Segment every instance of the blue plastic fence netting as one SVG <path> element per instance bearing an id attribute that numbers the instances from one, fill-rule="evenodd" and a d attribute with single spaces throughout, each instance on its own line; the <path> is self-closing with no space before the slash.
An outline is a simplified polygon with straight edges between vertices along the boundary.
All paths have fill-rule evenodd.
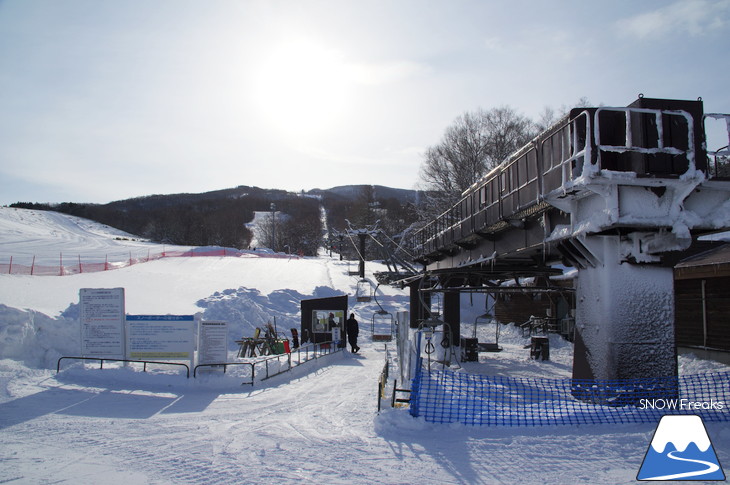
<path id="1" fill-rule="evenodd" d="M 666 378 L 613 380 L 609 381 L 564 379 L 519 378 L 475 375 L 447 370 L 430 370 L 420 367 L 413 381 L 410 413 L 433 423 L 459 423 L 478 426 L 525 426 L 630 423 L 655 423 L 665 414 L 698 414 L 706 421 L 730 421 L 730 372 L 692 375 Z"/>

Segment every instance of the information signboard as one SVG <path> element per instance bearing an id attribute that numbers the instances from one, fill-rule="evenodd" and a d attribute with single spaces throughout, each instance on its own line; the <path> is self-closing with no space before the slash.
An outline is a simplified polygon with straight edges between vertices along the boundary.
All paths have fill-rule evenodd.
<path id="1" fill-rule="evenodd" d="M 125 305 L 124 288 L 99 289 L 87 288 L 80 288 L 79 295 L 81 338 L 81 357 L 102 357 L 123 359 L 125 355 L 125 344 L 124 325 Z"/>
<path id="2" fill-rule="evenodd" d="M 203 364 L 214 364 L 227 362 L 227 345 L 228 329 L 227 322 L 221 321 L 201 321 L 199 329 L 198 350 L 198 365 Z"/>
<path id="3" fill-rule="evenodd" d="M 194 331 L 195 325 L 194 316 L 190 315 L 126 315 L 127 326 L 127 355 L 130 360 L 181 360 L 186 359 L 192 361 L 194 348 Z"/>

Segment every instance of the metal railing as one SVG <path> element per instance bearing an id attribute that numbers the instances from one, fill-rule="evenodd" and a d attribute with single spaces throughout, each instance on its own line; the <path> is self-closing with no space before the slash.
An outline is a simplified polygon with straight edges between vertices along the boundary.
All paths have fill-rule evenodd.
<path id="1" fill-rule="evenodd" d="M 708 119 L 714 119 L 720 121 L 724 121 L 725 125 L 725 140 L 720 143 L 724 145 L 719 148 L 707 148 L 708 164 L 708 175 L 712 178 L 726 178 L 730 177 L 730 114 L 712 113 L 707 113 L 704 117 L 705 124 Z"/>
<path id="2" fill-rule="evenodd" d="M 320 342 L 322 343 L 309 344 L 301 346 L 289 353 L 281 354 L 270 356 L 265 359 L 257 361 L 256 364 L 264 363 L 265 377 L 261 378 L 262 381 L 289 371 L 293 368 L 298 366 L 311 360 L 315 360 L 325 355 L 329 355 L 341 351 L 343 347 L 339 347 L 335 342 Z M 270 373 L 270 368 L 269 363 L 275 360 L 278 361 L 280 370 L 274 373 Z M 281 370 L 282 358 L 286 358 L 286 364 L 285 369 Z M 297 354 L 297 361 L 295 364 L 291 356 Z M 304 353 L 304 360 L 302 360 L 302 353 Z"/>
<path id="3" fill-rule="evenodd" d="M 203 367 L 223 367 L 224 374 L 228 366 L 237 365 L 248 365 L 251 369 L 251 378 L 250 382 L 243 382 L 246 384 L 254 385 L 257 373 L 256 366 L 265 374 L 260 380 L 262 381 L 289 371 L 293 368 L 320 357 L 341 351 L 342 349 L 332 342 L 321 342 L 323 343 L 309 344 L 297 348 L 288 353 L 278 354 L 244 362 L 225 362 L 200 364 L 195 366 L 193 376 L 196 377 L 198 368 Z M 276 368 L 272 365 L 273 361 L 277 361 L 279 370 L 273 373 L 271 370 Z M 296 359 L 292 358 L 296 355 Z"/>
<path id="4" fill-rule="evenodd" d="M 338 352 L 342 350 L 335 342 L 323 342 L 301 346 L 289 353 L 280 354 L 253 361 L 237 362 L 226 362 L 199 364 L 194 367 L 192 376 L 196 379 L 198 369 L 202 367 L 222 367 L 225 374 L 227 367 L 236 365 L 251 366 L 251 382 L 243 382 L 253 386 L 255 382 L 256 369 L 258 365 L 266 375 L 261 378 L 262 381 L 291 370 L 293 368 L 320 357 Z M 186 364 L 176 362 L 162 361 L 139 360 L 98 357 L 64 356 L 57 361 L 57 373 L 60 372 L 61 361 L 65 359 L 100 361 L 100 368 L 103 368 L 104 361 L 115 362 L 144 363 L 143 369 L 146 373 L 147 364 L 173 365 L 185 367 L 186 371 L 186 377 L 190 378 L 190 367 Z M 269 364 L 275 360 L 279 362 L 279 371 L 271 373 L 273 366 Z M 282 359 L 285 359 L 285 364 L 282 370 Z M 296 361 L 292 356 L 296 355 Z"/>
<path id="5" fill-rule="evenodd" d="M 584 166 L 591 160 L 591 146 L 588 135 L 591 129 L 591 118 L 588 112 L 584 111 L 571 120 L 567 120 L 563 125 L 559 125 L 552 134 L 543 138 L 534 140 L 492 170 L 465 192 L 457 203 L 412 235 L 412 244 L 423 255 L 449 245 L 454 241 L 454 231 L 476 214 L 484 210 L 487 205 L 496 207 L 496 212 L 483 222 L 489 226 L 509 218 L 531 206 L 536 206 L 544 199 L 546 194 L 557 189 L 567 190 L 572 185 L 574 180 L 582 175 Z M 535 167 L 536 174 L 534 179 L 527 177 L 530 183 L 520 185 L 518 179 L 508 180 L 505 176 L 512 165 L 520 161 L 531 150 L 536 152 Z M 478 197 L 478 192 L 487 186 L 493 191 L 488 198 L 492 202 L 483 206 L 472 201 L 469 213 L 463 213 L 460 209 L 466 199 Z M 517 194 L 519 199 L 525 199 L 510 210 L 505 211 L 503 207 L 504 201 L 512 194 Z M 552 173 L 559 174 L 560 184 L 555 187 L 546 187 L 546 180 Z M 520 196 L 521 192 L 534 183 L 538 183 L 534 194 Z M 551 149 L 546 151 L 546 144 L 554 144 Z"/>
<path id="6" fill-rule="evenodd" d="M 378 380 L 377 403 L 377 410 L 379 414 L 381 407 L 381 401 L 385 396 L 385 392 L 389 376 L 389 354 L 387 344 L 385 346 L 385 360 L 383 368 L 381 372 Z"/>
<path id="7" fill-rule="evenodd" d="M 597 162 L 599 169 L 607 169 L 601 156 L 609 152 L 620 154 L 633 153 L 648 155 L 664 154 L 673 156 L 682 155 L 686 157 L 688 166 L 670 170 L 667 174 L 673 176 L 679 176 L 686 172 L 695 168 L 696 164 L 695 137 L 693 119 L 692 115 L 683 110 L 650 109 L 632 108 L 599 108 L 594 115 L 595 122 L 593 126 L 595 143 L 598 157 Z M 617 113 L 623 117 L 624 135 L 623 140 L 615 140 L 615 142 L 603 142 L 602 137 L 602 126 L 599 122 L 599 117 L 604 113 Z M 681 119 L 686 125 L 686 137 L 678 136 L 671 143 L 667 143 L 665 131 L 665 117 L 670 120 Z M 643 157 L 641 166 L 629 170 L 616 167 L 614 170 L 635 172 L 640 175 L 646 175 L 654 173 L 647 164 L 647 159 Z M 653 123 L 643 122 L 635 123 L 634 116 L 643 116 L 653 119 Z M 687 144 L 685 148 L 679 142 L 680 138 Z M 650 135 L 648 132 L 648 125 L 654 128 Z M 642 136 L 635 133 L 638 129 Z M 680 147 L 672 146 L 679 143 Z"/>
<path id="8" fill-rule="evenodd" d="M 195 366 L 193 373 L 193 377 L 196 378 L 198 368 L 203 367 L 213 367 L 211 368 L 219 367 L 223 366 L 223 372 L 226 373 L 228 366 L 235 365 L 247 365 L 251 367 L 251 380 L 249 384 L 253 386 L 254 384 L 254 364 L 250 362 L 228 362 L 226 363 L 217 363 L 199 364 Z"/>
<path id="9" fill-rule="evenodd" d="M 100 369 L 102 368 L 105 361 L 115 362 L 138 363 L 144 364 L 143 371 L 146 372 L 147 364 L 173 365 L 185 367 L 186 371 L 186 377 L 190 378 L 190 369 L 188 365 L 182 363 L 163 361 L 135 360 L 100 357 L 91 357 L 69 356 L 63 356 L 57 360 L 57 373 L 60 372 L 61 361 L 65 359 L 84 360 L 100 360 Z"/>

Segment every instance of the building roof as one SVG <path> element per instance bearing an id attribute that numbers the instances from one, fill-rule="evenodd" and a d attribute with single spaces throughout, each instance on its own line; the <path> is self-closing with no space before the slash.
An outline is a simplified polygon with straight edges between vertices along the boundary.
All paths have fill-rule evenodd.
<path id="1" fill-rule="evenodd" d="M 724 244 L 716 248 L 694 255 L 683 260 L 675 266 L 675 279 L 711 278 L 715 277 L 730 276 L 730 244 Z"/>

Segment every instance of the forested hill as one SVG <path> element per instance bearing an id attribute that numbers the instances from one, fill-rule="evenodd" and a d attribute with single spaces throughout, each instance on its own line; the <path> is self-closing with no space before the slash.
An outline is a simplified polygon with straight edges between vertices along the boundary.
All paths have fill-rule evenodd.
<path id="1" fill-rule="evenodd" d="M 326 213 L 328 227 L 341 230 L 346 229 L 346 220 L 359 225 L 373 224 L 377 220 L 388 233 L 396 234 L 410 225 L 416 218 L 414 207 L 418 196 L 417 191 L 369 185 L 352 185 L 297 193 L 280 190 L 245 186 L 195 194 L 188 193 L 146 196 L 100 204 L 66 202 L 58 204 L 19 202 L 10 207 L 52 210 L 90 219 L 154 241 L 173 244 L 202 246 L 211 245 L 245 248 L 251 244 L 252 232 L 246 225 L 253 220 L 255 212 L 272 212 L 272 203 L 277 215 L 274 236 L 271 241 L 258 241 L 275 249 L 314 255 L 323 242 L 322 207 Z"/>

